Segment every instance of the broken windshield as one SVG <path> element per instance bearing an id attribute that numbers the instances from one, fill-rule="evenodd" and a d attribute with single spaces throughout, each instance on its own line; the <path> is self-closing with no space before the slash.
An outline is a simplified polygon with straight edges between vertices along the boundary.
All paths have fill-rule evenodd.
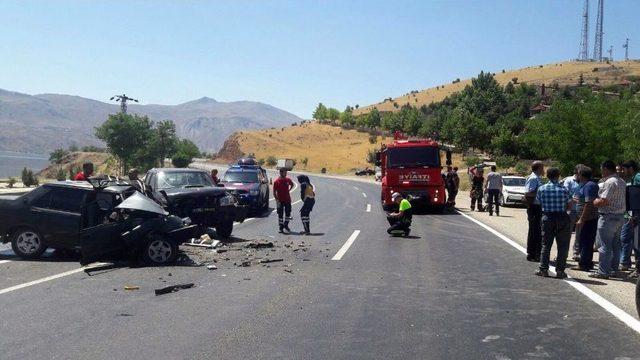
<path id="1" fill-rule="evenodd" d="M 163 189 L 187 187 L 202 187 L 213 186 L 211 178 L 205 173 L 197 171 L 186 171 L 184 172 L 160 172 L 158 175 L 158 188 Z"/>
<path id="2" fill-rule="evenodd" d="M 393 148 L 387 150 L 387 163 L 389 168 L 406 167 L 440 167 L 440 156 L 439 149 L 434 147 L 407 147 L 405 148 Z"/>

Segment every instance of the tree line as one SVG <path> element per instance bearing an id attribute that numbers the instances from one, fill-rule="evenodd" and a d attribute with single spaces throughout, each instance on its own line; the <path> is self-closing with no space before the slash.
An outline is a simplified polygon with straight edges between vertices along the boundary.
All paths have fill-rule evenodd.
<path id="1" fill-rule="evenodd" d="M 613 85 L 605 87 L 585 83 L 582 76 L 574 85 L 559 86 L 556 82 L 547 88 L 548 93 L 543 96 L 536 86 L 521 83 L 515 78 L 503 87 L 496 81 L 492 73 L 482 72 L 461 91 L 451 95 L 441 101 L 418 107 L 405 103 L 395 112 L 380 112 L 375 108 L 366 114 L 354 116 L 351 106 L 337 114 L 320 103 L 313 114 L 315 120 L 340 126 L 392 132 L 398 130 L 414 136 L 429 137 L 455 145 L 459 151 L 465 151 L 472 148 L 489 153 L 506 164 L 515 164 L 518 159 L 548 159 L 556 161 L 566 175 L 579 162 L 596 168 L 603 159 L 638 159 L 640 155 L 640 81 L 635 77 L 628 77 L 628 85 Z"/>

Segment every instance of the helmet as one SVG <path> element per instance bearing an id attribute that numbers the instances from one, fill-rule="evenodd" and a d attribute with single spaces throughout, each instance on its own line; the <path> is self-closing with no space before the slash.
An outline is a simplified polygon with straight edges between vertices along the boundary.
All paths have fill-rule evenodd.
<path id="1" fill-rule="evenodd" d="M 398 197 L 403 196 L 398 192 L 394 192 L 391 197 L 394 202 Z"/>

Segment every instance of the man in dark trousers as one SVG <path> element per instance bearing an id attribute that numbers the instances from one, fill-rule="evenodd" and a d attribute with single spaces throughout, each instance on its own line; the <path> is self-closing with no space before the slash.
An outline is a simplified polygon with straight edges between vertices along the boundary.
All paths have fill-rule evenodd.
<path id="1" fill-rule="evenodd" d="M 532 172 L 527 179 L 525 185 L 525 202 L 527 206 L 528 227 L 527 246 L 527 261 L 540 262 L 541 244 L 542 239 L 541 230 L 542 209 L 539 201 L 537 198 L 537 194 L 538 188 L 542 185 L 542 181 L 541 177 L 544 172 L 544 164 L 540 161 L 534 161 L 532 164 Z"/>
<path id="2" fill-rule="evenodd" d="M 293 189 L 294 185 L 293 181 L 287 177 L 287 169 L 280 169 L 280 176 L 273 182 L 273 190 L 275 199 L 277 203 L 277 211 L 279 222 L 279 231 L 282 233 L 290 233 L 291 231 L 288 225 L 291 218 L 291 200 L 290 191 Z"/>
<path id="3" fill-rule="evenodd" d="M 543 213 L 542 220 L 542 235 L 543 237 L 539 268 L 535 274 L 539 276 L 548 277 L 548 273 L 551 248 L 555 239 L 557 248 L 556 273 L 556 278 L 563 279 L 567 277 L 565 271 L 571 236 L 571 222 L 569 214 L 567 212 L 572 197 L 570 197 L 569 192 L 560 182 L 560 171 L 556 167 L 552 167 L 547 170 L 548 183 L 539 187 L 536 197 L 540 204 Z"/>
<path id="4" fill-rule="evenodd" d="M 472 178 L 471 183 L 471 189 L 470 193 L 471 201 L 471 206 L 470 204 L 471 211 L 474 211 L 477 202 L 477 208 L 479 212 L 483 212 L 484 208 L 482 204 L 483 200 L 483 195 L 484 175 L 483 177 L 484 172 L 482 168 L 477 168 Z"/>
<path id="5" fill-rule="evenodd" d="M 297 178 L 300 186 L 301 198 L 303 205 L 300 211 L 301 216 L 301 220 L 303 224 L 304 230 L 304 235 L 311 235 L 310 228 L 310 214 L 315 204 L 315 188 L 310 182 L 308 176 L 304 175 L 299 175 Z"/>

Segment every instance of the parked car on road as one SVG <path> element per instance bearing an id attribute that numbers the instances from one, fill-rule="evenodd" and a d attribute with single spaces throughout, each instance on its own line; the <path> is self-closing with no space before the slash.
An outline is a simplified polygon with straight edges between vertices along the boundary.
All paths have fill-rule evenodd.
<path id="1" fill-rule="evenodd" d="M 269 187 L 269 182 L 266 170 L 257 165 L 236 164 L 229 167 L 221 180 L 221 184 L 239 199 L 239 204 L 249 206 L 250 210 L 255 212 L 259 212 L 267 210 L 269 206 L 269 198 L 270 194 Z"/>
<path id="2" fill-rule="evenodd" d="M 145 177 L 145 183 L 148 195 L 165 208 L 169 213 L 181 217 L 189 217 L 193 223 L 199 225 L 204 228 L 209 227 L 215 228 L 217 235 L 224 239 L 232 235 L 234 221 L 243 222 L 247 214 L 247 207 L 239 204 L 237 198 L 224 188 L 215 186 L 209 173 L 203 170 L 180 168 L 156 168 L 150 170 Z"/>
<path id="3" fill-rule="evenodd" d="M 511 205 L 522 205 L 524 200 L 526 178 L 518 176 L 503 176 L 503 187 L 502 192 L 500 196 L 500 206 Z"/>
<path id="4" fill-rule="evenodd" d="M 0 242 L 11 242 L 13 251 L 20 257 L 30 259 L 37 258 L 48 248 L 80 251 L 81 255 L 81 262 L 85 263 L 123 256 L 139 257 L 149 263 L 160 264 L 170 263 L 176 259 L 178 245 L 195 235 L 196 228 L 188 225 L 188 220 L 170 216 L 157 204 L 134 189 L 129 184 L 98 180 L 90 182 L 81 181 L 62 181 L 45 184 L 22 196 L 0 197 Z"/>

